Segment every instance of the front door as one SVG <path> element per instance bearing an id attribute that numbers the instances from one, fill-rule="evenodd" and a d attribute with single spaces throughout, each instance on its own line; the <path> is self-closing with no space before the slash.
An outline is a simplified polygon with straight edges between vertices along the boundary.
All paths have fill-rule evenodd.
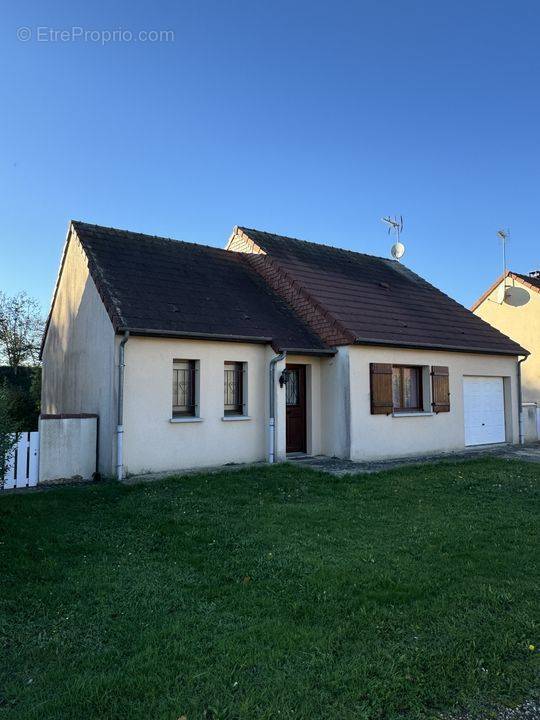
<path id="1" fill-rule="evenodd" d="M 286 449 L 287 453 L 298 452 L 306 452 L 306 369 L 304 365 L 293 365 L 291 364 L 286 366 L 289 373 L 289 377 L 286 386 Z"/>

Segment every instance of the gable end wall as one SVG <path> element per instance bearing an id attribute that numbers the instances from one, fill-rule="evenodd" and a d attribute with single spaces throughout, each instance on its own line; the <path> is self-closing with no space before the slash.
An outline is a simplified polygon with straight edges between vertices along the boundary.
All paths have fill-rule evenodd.
<path id="1" fill-rule="evenodd" d="M 506 284 L 522 287 L 529 292 L 530 298 L 526 305 L 514 307 L 504 303 L 497 302 L 499 289 L 504 280 L 498 283 L 491 291 L 474 309 L 474 313 L 532 353 L 521 365 L 523 402 L 540 402 L 540 293 L 528 284 L 510 274 L 506 279 Z"/>
<path id="2" fill-rule="evenodd" d="M 43 365 L 41 407 L 42 414 L 67 414 L 94 413 L 99 416 L 99 471 L 109 476 L 113 471 L 113 444 L 115 428 L 115 335 L 112 324 L 89 272 L 87 256 L 73 231 L 70 235 L 42 353 Z"/>

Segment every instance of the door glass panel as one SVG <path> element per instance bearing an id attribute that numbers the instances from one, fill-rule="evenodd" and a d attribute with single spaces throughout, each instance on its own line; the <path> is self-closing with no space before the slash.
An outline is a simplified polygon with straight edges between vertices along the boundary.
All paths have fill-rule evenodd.
<path id="1" fill-rule="evenodd" d="M 299 391 L 298 374 L 298 370 L 289 370 L 289 376 L 288 381 L 286 385 L 286 402 L 287 406 L 293 406 L 299 404 Z"/>

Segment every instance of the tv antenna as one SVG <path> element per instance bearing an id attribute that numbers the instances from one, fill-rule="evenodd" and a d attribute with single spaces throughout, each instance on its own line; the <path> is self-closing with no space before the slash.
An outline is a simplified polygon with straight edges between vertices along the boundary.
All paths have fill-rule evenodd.
<path id="1" fill-rule="evenodd" d="M 400 235 L 403 229 L 403 218 L 400 214 L 399 221 L 397 217 L 392 218 L 388 216 L 380 219 L 388 226 L 388 234 L 395 233 L 396 241 L 392 246 L 391 253 L 394 258 L 399 261 L 405 252 L 405 247 L 400 240 Z"/>
<path id="2" fill-rule="evenodd" d="M 501 239 L 502 243 L 503 259 L 503 272 L 505 275 L 507 270 L 506 249 L 506 244 L 508 240 L 510 233 L 508 229 L 501 229 L 497 231 L 497 236 Z"/>

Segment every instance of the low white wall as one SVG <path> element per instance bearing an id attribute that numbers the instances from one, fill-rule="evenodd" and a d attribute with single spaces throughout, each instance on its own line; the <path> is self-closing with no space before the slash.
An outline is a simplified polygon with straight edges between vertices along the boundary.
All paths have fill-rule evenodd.
<path id="1" fill-rule="evenodd" d="M 495 376 L 505 378 L 505 408 L 507 441 L 515 443 L 519 442 L 517 387 L 517 360 L 513 357 L 453 352 L 376 347 L 357 347 L 349 347 L 351 402 L 351 422 L 350 455 L 352 460 L 367 460 L 455 451 L 465 448 L 465 437 L 463 391 L 463 377 L 467 375 L 476 376 Z M 370 363 L 406 364 L 428 366 L 437 365 L 449 367 L 450 399 L 451 412 L 435 415 L 400 416 L 372 415 L 370 411 Z"/>
<path id="2" fill-rule="evenodd" d="M 97 416 L 59 416 L 41 417 L 39 424 L 40 455 L 39 460 L 39 482 L 44 482 L 75 478 L 90 479 L 96 470 Z"/>
<path id="3" fill-rule="evenodd" d="M 525 442 L 535 442 L 540 439 L 539 435 L 538 418 L 539 409 L 536 403 L 523 403 L 522 408 L 523 430 Z"/>

